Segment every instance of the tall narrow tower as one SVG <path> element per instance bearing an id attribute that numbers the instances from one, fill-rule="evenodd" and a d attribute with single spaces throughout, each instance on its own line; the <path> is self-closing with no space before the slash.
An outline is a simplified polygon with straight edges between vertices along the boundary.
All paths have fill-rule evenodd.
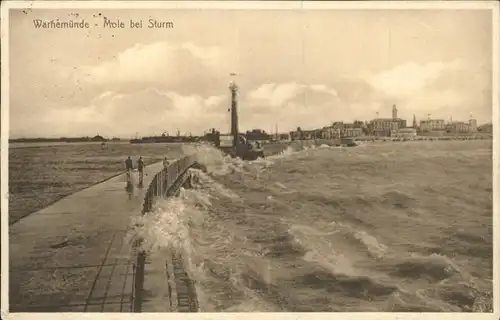
<path id="1" fill-rule="evenodd" d="M 237 103 L 237 95 L 238 87 L 234 81 L 230 81 L 229 88 L 231 92 L 231 134 L 233 137 L 233 146 L 235 147 L 237 146 L 239 142 L 238 131 L 238 124 Z"/>
<path id="2" fill-rule="evenodd" d="M 413 128 L 417 128 L 417 123 L 415 114 L 413 114 Z"/>
<path id="3" fill-rule="evenodd" d="M 393 105 L 392 112 L 392 116 L 393 120 L 396 120 L 397 119 L 397 115 L 398 109 L 397 111 L 396 105 Z"/>

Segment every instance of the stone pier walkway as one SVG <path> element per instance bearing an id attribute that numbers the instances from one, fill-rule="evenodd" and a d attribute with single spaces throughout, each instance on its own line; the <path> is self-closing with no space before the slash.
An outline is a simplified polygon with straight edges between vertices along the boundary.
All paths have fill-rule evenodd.
<path id="1" fill-rule="evenodd" d="M 69 196 L 48 207 L 25 218 L 10 227 L 10 253 L 9 312 L 133 312 L 136 294 L 133 289 L 136 275 L 136 258 L 131 241 L 128 241 L 127 234 L 132 218 L 140 215 L 146 190 L 154 176 L 162 167 L 161 162 L 146 167 L 142 189 L 137 183 L 138 179 L 137 172 L 133 173 L 133 188 L 126 188 L 126 178 L 124 174 L 115 177 Z M 153 277 L 154 273 L 162 274 L 167 282 L 178 283 L 185 272 L 179 257 L 173 254 L 171 261 L 164 262 L 164 266 L 154 270 L 150 264 L 146 263 L 144 282 L 144 290 L 149 282 L 158 280 Z M 188 302 L 186 307 L 183 299 L 182 285 L 172 285 L 165 300 L 169 308 L 160 311 L 187 311 L 195 309 Z M 151 303 L 140 301 L 142 312 L 152 312 L 156 311 Z"/>
<path id="2" fill-rule="evenodd" d="M 196 291 L 194 283 L 189 277 L 184 268 L 184 262 L 182 258 L 179 254 L 170 251 L 166 258 L 162 255 L 161 257 L 148 257 L 145 266 L 145 276 L 142 309 L 149 312 L 197 312 L 199 309 Z"/>

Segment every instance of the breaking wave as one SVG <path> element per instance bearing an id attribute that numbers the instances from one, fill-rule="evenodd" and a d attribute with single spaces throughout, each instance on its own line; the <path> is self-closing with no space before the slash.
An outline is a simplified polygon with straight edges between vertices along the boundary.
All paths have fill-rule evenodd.
<path id="1" fill-rule="evenodd" d="M 442 171 L 442 165 L 456 169 L 457 163 L 429 162 L 430 153 L 435 152 L 437 157 L 447 151 L 451 153 L 455 147 L 452 143 L 445 151 L 429 147 L 424 159 L 415 158 L 412 149 L 387 152 L 387 146 L 365 146 L 361 149 L 336 148 L 323 145 L 316 147 L 290 146 L 279 154 L 250 162 L 228 157 L 216 149 L 201 145 L 197 147 L 198 161 L 206 167 L 206 171 L 190 169 L 192 189 L 181 189 L 179 197 L 159 200 L 154 211 L 134 222 L 142 226 L 135 231 L 143 239 L 142 248 L 157 254 L 172 249 L 182 252 L 191 278 L 195 281 L 202 311 L 259 311 L 392 311 L 396 312 L 461 311 L 487 311 L 491 309 L 492 275 L 491 252 L 473 256 L 464 254 L 464 246 L 475 247 L 479 237 L 492 246 L 491 216 L 481 215 L 484 220 L 460 219 L 465 216 L 479 216 L 473 212 L 460 212 L 460 203 L 449 204 L 445 189 L 468 177 L 466 172 L 460 178 Z M 484 175 L 483 180 L 474 179 L 485 188 L 464 191 L 463 202 L 470 197 L 481 198 L 469 192 L 485 192 L 491 183 L 491 159 L 474 157 L 474 149 L 465 161 L 476 162 L 476 175 Z M 460 247 L 454 247 L 448 237 L 461 229 Z M 429 249 L 448 245 L 446 253 L 435 253 Z M 475 210 L 482 213 L 489 205 L 477 202 Z M 418 171 L 425 169 L 427 173 L 424 178 Z M 436 194 L 428 190 L 442 190 Z"/>

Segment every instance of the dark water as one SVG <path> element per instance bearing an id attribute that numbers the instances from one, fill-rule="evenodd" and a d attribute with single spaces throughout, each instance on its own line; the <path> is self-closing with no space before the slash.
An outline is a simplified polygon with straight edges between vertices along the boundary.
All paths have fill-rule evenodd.
<path id="1" fill-rule="evenodd" d="M 188 259 L 190 275 L 196 280 L 201 306 L 204 311 L 363 311 L 426 312 L 491 311 L 492 269 L 492 141 L 415 142 L 361 145 L 355 148 L 330 148 L 325 146 L 301 151 L 288 150 L 280 155 L 252 162 L 224 158 L 217 150 L 204 149 L 199 160 L 208 166 L 208 173 L 192 170 L 195 189 L 183 190 L 179 199 L 162 200 L 155 212 L 145 217 L 149 249 L 159 253 L 168 246 L 180 247 Z"/>
<path id="2" fill-rule="evenodd" d="M 90 143 L 61 143 L 57 144 L 10 144 L 9 149 L 9 224 L 14 223 L 24 216 L 41 209 L 63 197 L 122 172 L 124 168 L 124 159 L 130 155 L 135 162 L 139 156 L 142 156 L 146 163 L 152 163 L 162 160 L 164 156 L 175 158 L 183 154 L 182 145 L 178 144 L 146 144 L 110 143 L 103 149 L 100 144 Z"/>

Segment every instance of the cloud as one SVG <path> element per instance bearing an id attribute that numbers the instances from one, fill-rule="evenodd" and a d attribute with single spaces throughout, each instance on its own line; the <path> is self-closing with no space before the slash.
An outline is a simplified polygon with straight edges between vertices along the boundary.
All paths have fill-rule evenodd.
<path id="1" fill-rule="evenodd" d="M 21 111 L 11 113 L 11 131 L 14 136 L 33 135 L 55 136 L 94 134 L 98 131 L 106 135 L 130 136 L 136 132 L 143 134 L 150 134 L 174 127 L 187 131 L 203 132 L 205 126 L 220 126 L 225 120 L 227 106 L 223 106 L 227 93 L 227 75 L 223 74 L 225 68 L 220 68 L 226 58 L 224 52 L 217 47 L 211 46 L 201 47 L 189 42 L 177 44 L 165 42 L 156 42 L 148 44 L 137 44 L 118 53 L 112 58 L 95 65 L 84 65 L 71 67 L 62 63 L 44 64 L 44 73 L 33 73 L 31 80 L 25 86 L 22 75 L 31 75 L 29 69 L 13 73 L 11 84 L 11 104 Z"/>
<path id="2" fill-rule="evenodd" d="M 398 98 L 416 94 L 430 83 L 434 82 L 439 77 L 445 72 L 449 72 L 460 68 L 460 60 L 456 60 L 450 63 L 438 62 L 433 62 L 422 65 L 413 62 L 400 65 L 392 69 L 386 70 L 374 75 L 369 78 L 369 83 L 375 88 L 382 91 L 382 92 L 391 97 Z"/>
<path id="3" fill-rule="evenodd" d="M 338 94 L 336 90 L 327 86 L 323 84 L 317 84 L 315 85 L 311 85 L 310 88 L 318 92 L 322 92 L 327 93 L 333 96 L 338 96 Z"/>
<path id="4" fill-rule="evenodd" d="M 268 84 L 263 84 L 258 88 L 248 93 L 248 98 L 250 99 L 259 101 L 266 104 L 270 107 L 279 107 L 281 106 L 297 95 L 303 90 L 304 86 L 296 83 L 288 83 L 280 84 L 270 83 Z"/>
<path id="5" fill-rule="evenodd" d="M 114 134 L 123 135 L 133 131 L 145 135 L 167 131 L 172 133 L 178 128 L 184 132 L 201 133 L 206 129 L 221 123 L 225 115 L 222 111 L 228 108 L 222 105 L 226 97 L 221 96 L 213 96 L 205 97 L 198 95 L 184 95 L 171 91 L 161 91 L 155 88 L 148 89 L 130 93 L 105 92 L 97 98 L 91 108 L 95 112 L 96 116 L 105 119 L 104 123 L 114 123 Z"/>
<path id="6" fill-rule="evenodd" d="M 29 132 L 35 128 L 45 136 L 92 135 L 98 133 L 110 136 L 130 137 L 136 133 L 143 135 L 161 134 L 166 131 L 172 134 L 178 129 L 185 133 L 190 132 L 194 134 L 202 133 L 210 127 L 225 128 L 227 120 L 227 106 L 223 104 L 227 97 L 217 96 L 204 97 L 197 95 L 181 95 L 175 92 L 166 92 L 153 88 L 127 93 L 119 93 L 111 91 L 106 91 L 96 96 L 89 105 L 69 108 L 51 108 L 35 117 L 25 117 L 21 123 L 13 123 L 18 129 L 16 135 L 29 135 Z"/>
<path id="7" fill-rule="evenodd" d="M 289 82 L 285 83 L 265 83 L 250 91 L 246 94 L 240 103 L 240 109 L 241 119 L 240 124 L 243 130 L 248 130 L 260 126 L 264 129 L 269 128 L 273 128 L 278 122 L 282 129 L 287 128 L 286 130 L 297 127 L 306 120 L 309 126 L 323 126 L 328 124 L 329 120 L 325 120 L 325 115 L 328 119 L 334 115 L 338 106 L 338 98 L 336 90 L 324 84 L 306 84 L 294 82 Z"/>
<path id="8" fill-rule="evenodd" d="M 228 53 L 215 46 L 208 46 L 202 47 L 189 42 L 177 44 L 166 42 L 155 42 L 148 44 L 137 44 L 117 54 L 113 58 L 93 66 L 82 66 L 75 76 L 85 82 L 108 86 L 118 91 L 126 91 L 131 89 L 146 88 L 153 86 L 161 89 L 177 91 L 185 94 L 202 93 L 213 93 L 217 86 L 225 85 L 228 73 L 225 67 Z"/>
<path id="9" fill-rule="evenodd" d="M 409 120 L 414 113 L 419 118 L 426 117 L 429 113 L 434 117 L 444 119 L 457 114 L 466 115 L 472 112 L 481 118 L 488 118 L 489 110 L 476 108 L 480 105 L 491 105 L 491 96 L 489 95 L 491 83 L 487 76 L 488 72 L 478 70 L 473 66 L 468 66 L 462 61 L 458 59 L 448 62 L 432 62 L 424 64 L 409 63 L 403 64 L 368 77 L 368 83 L 379 93 L 379 98 L 387 102 L 384 112 L 389 117 L 388 105 L 397 104 L 401 116 Z"/>
<path id="10" fill-rule="evenodd" d="M 276 108 L 283 107 L 284 105 L 300 96 L 306 95 L 310 95 L 314 93 L 325 93 L 329 95 L 331 99 L 337 96 L 337 92 L 334 89 L 330 88 L 323 84 L 306 85 L 293 82 L 279 84 L 273 83 L 264 84 L 251 91 L 246 95 L 251 104 L 258 103 L 269 107 Z"/>
<path id="11" fill-rule="evenodd" d="M 156 42 L 149 44 L 138 44 L 119 53 L 112 60 L 106 61 L 96 66 L 86 66 L 82 68 L 85 75 L 87 75 L 89 80 L 101 82 L 126 82 L 130 81 L 137 82 L 145 82 L 171 80 L 174 75 L 181 76 L 180 71 L 186 72 L 182 67 L 204 68 L 214 70 L 220 65 L 222 56 L 221 52 L 218 48 L 214 47 L 201 48 L 191 43 L 185 43 L 178 45 L 171 44 L 167 42 Z"/>
<path id="12" fill-rule="evenodd" d="M 205 100 L 205 104 L 209 107 L 212 107 L 220 105 L 225 99 L 225 97 L 223 96 L 210 96 Z"/>
<path id="13" fill-rule="evenodd" d="M 373 86 L 366 80 L 369 76 L 346 75 L 339 78 L 334 81 L 333 85 L 337 93 L 338 98 L 344 102 L 350 104 L 360 104 L 365 103 L 368 101 L 374 101 L 382 99 L 385 95 Z"/>

